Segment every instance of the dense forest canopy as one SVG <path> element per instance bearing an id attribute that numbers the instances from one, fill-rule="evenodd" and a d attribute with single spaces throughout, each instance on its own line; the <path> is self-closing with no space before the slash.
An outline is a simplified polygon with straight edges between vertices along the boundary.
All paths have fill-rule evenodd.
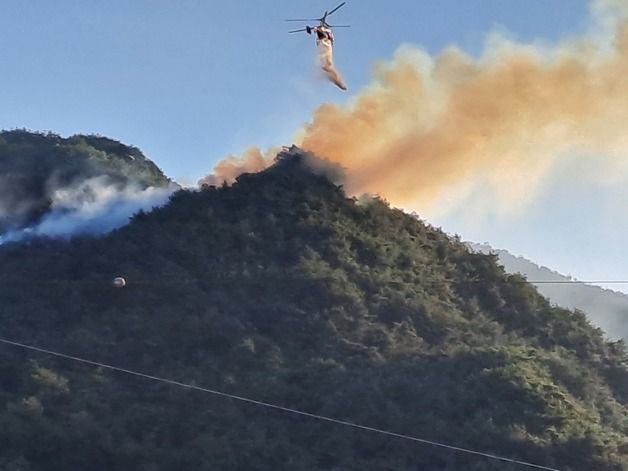
<path id="1" fill-rule="evenodd" d="M 628 359 L 622 342 L 610 342 L 578 312 L 555 308 L 519 276 L 507 275 L 494 256 L 471 253 L 464 243 L 376 198 L 358 200 L 347 197 L 320 164 L 313 172 L 306 155 L 295 150 L 280 155 L 276 164 L 262 173 L 242 175 L 234 185 L 178 191 L 163 208 L 137 214 L 130 224 L 102 238 L 77 238 L 68 242 L 45 239 L 0 246 L 0 319 L 3 337 L 184 382 L 375 427 L 529 461 L 567 471 L 628 470 Z M 363 470 L 498 471 L 524 469 L 518 466 L 345 428 L 8 347 L 0 345 L 0 470 L 65 470 Z M 109 281 L 120 274 L 129 282 L 124 289 L 114 289 Z"/>

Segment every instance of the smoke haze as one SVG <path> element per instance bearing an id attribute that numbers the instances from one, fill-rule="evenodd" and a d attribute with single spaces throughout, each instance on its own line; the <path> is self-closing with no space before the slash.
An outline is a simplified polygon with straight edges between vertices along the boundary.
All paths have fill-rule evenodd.
<path id="1" fill-rule="evenodd" d="M 41 236 L 65 238 L 80 234 L 103 234 L 128 223 L 130 216 L 141 210 L 148 210 L 166 203 L 170 195 L 179 188 L 175 185 L 166 188 L 144 187 L 131 183 L 122 185 L 118 182 L 114 182 L 107 176 L 99 176 L 84 180 L 74 185 L 55 190 L 52 195 L 52 204 L 49 212 L 37 223 L 28 227 L 12 230 L 0 235 L 0 245 L 9 242 L 15 242 Z"/>
<path id="2" fill-rule="evenodd" d="M 245 151 L 241 157 L 231 155 L 218 163 L 215 167 L 213 173 L 205 177 L 199 181 L 199 186 L 218 186 L 224 183 L 231 184 L 235 181 L 236 177 L 244 173 L 251 173 L 258 172 L 266 168 L 272 163 L 274 155 L 278 152 L 278 149 L 272 149 L 264 154 L 257 148 L 253 147 Z"/>

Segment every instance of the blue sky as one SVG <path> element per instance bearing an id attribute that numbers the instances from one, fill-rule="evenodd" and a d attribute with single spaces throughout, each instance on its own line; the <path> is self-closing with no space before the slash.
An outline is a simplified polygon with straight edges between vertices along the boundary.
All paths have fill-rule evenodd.
<path id="1" fill-rule="evenodd" d="M 283 23 L 283 18 L 317 16 L 339 2 L 324 0 L 232 0 L 219 2 L 208 0 L 67 0 L 43 1 L 3 0 L 0 6 L 1 85 L 0 90 L 0 129 L 22 128 L 49 130 L 66 136 L 75 133 L 99 133 L 139 147 L 170 176 L 184 183 L 193 183 L 212 169 L 214 163 L 228 154 L 238 154 L 251 145 L 264 147 L 290 143 L 294 134 L 322 102 L 345 103 L 370 81 L 370 71 L 375 62 L 389 59 L 400 45 L 410 42 L 434 54 L 453 44 L 472 54 L 480 54 L 488 33 L 498 30 L 522 42 L 552 43 L 562 38 L 582 34 L 590 24 L 587 0 L 398 0 L 394 1 L 352 0 L 332 18 L 335 22 L 351 24 L 353 28 L 338 30 L 335 59 L 350 89 L 345 93 L 316 78 L 314 43 L 306 34 L 287 35 L 293 24 Z M 471 240 L 486 241 L 580 278 L 628 278 L 622 262 L 628 254 L 619 234 L 627 233 L 628 217 L 616 217 L 628 201 L 622 187 L 581 187 L 559 172 L 527 211 L 515 219 L 491 215 L 471 225 L 464 216 L 464 207 L 440 218 L 437 214 L 431 222 Z"/>
<path id="2" fill-rule="evenodd" d="M 286 35 L 292 25 L 281 21 L 288 17 L 319 16 L 323 10 L 333 8 L 338 2 L 318 0 L 262 0 L 258 1 L 164 0 L 67 0 L 41 1 L 3 0 L 0 17 L 0 46 L 2 50 L 2 85 L 0 89 L 0 128 L 24 127 L 36 130 L 51 130 L 65 135 L 82 132 L 100 133 L 139 146 L 173 178 L 195 180 L 210 170 L 214 161 L 229 153 L 237 153 L 251 145 L 289 144 L 295 130 L 310 117 L 312 111 L 323 102 L 344 102 L 369 81 L 372 63 L 390 58 L 397 47 L 404 43 L 417 44 L 434 53 L 453 43 L 472 53 L 480 51 L 487 32 L 494 29 L 506 30 L 523 41 L 538 39 L 550 40 L 581 31 L 587 23 L 587 6 L 584 0 L 442 0 L 437 2 L 411 0 L 387 2 L 370 0 L 351 1 L 335 14 L 335 21 L 352 24 L 352 29 L 337 30 L 336 61 L 350 87 L 348 95 L 314 79 L 314 44 L 307 35 Z"/>

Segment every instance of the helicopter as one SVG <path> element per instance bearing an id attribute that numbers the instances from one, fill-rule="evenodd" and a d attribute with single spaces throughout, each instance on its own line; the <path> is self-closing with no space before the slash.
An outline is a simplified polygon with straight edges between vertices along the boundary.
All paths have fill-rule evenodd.
<path id="1" fill-rule="evenodd" d="M 331 28 L 337 28 L 344 27 L 342 28 L 351 27 L 348 25 L 335 25 L 333 26 L 327 23 L 327 18 L 346 4 L 346 2 L 342 2 L 342 3 L 330 11 L 325 11 L 323 16 L 321 18 L 309 19 L 288 19 L 284 21 L 291 22 L 314 21 L 319 21 L 319 26 L 305 26 L 304 28 L 290 31 L 288 33 L 306 32 L 311 35 L 314 32 L 317 36 L 317 44 L 324 40 L 328 40 L 333 46 L 334 40 L 334 36 Z"/>

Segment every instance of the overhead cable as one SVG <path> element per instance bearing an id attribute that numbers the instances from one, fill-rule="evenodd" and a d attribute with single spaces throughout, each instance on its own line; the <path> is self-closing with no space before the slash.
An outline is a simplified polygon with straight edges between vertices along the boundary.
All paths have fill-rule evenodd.
<path id="1" fill-rule="evenodd" d="M 359 424 L 344 420 L 307 412 L 224 392 L 174 380 L 160 377 L 112 365 L 58 352 L 52 350 L 34 346 L 4 338 L 0 338 L 0 343 L 65 359 L 101 368 L 184 388 L 198 391 L 233 400 L 273 409 L 291 414 L 361 430 L 409 441 L 425 444 L 455 452 L 478 456 L 490 459 L 536 469 L 548 471 L 560 471 L 558 469 L 498 455 L 430 440 Z"/>

